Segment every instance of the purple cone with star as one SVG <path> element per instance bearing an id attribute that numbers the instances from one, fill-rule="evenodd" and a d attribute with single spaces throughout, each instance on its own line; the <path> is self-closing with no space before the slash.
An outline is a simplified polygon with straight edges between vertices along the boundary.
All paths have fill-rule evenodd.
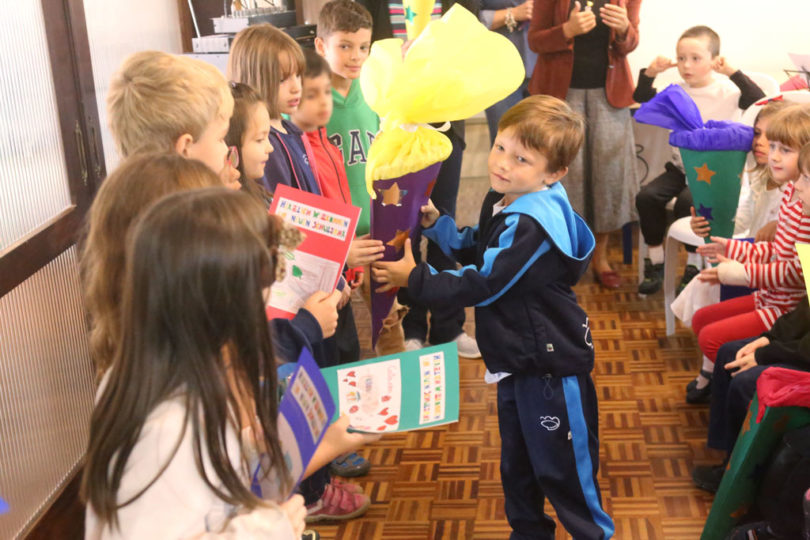
<path id="1" fill-rule="evenodd" d="M 428 202 L 442 162 L 438 162 L 416 172 L 392 179 L 377 180 L 372 183 L 377 198 L 371 200 L 371 237 L 384 243 L 383 261 L 395 261 L 403 257 L 406 238 L 414 241 L 419 225 L 421 207 Z M 374 292 L 381 285 L 371 278 L 371 300 L 372 344 L 376 345 L 384 320 L 388 315 L 396 297 L 396 289 L 382 293 Z"/>

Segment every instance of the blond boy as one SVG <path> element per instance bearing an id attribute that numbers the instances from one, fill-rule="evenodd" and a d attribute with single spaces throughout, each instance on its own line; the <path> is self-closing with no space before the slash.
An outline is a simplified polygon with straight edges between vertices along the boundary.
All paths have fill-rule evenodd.
<path id="1" fill-rule="evenodd" d="M 175 152 L 189 159 L 197 159 L 219 174 L 226 184 L 233 180 L 232 169 L 226 162 L 228 148 L 224 141 L 233 109 L 233 99 L 224 76 L 214 66 L 198 60 L 156 51 L 142 51 L 127 58 L 112 78 L 107 100 L 107 106 L 110 128 L 118 150 L 122 157 L 146 151 Z"/>

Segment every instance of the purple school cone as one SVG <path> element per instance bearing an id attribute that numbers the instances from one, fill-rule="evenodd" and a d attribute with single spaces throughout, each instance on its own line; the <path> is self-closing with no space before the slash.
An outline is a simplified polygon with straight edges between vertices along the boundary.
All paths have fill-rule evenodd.
<path id="1" fill-rule="evenodd" d="M 414 241 L 419 224 L 420 208 L 427 203 L 436 180 L 442 162 L 437 162 L 421 170 L 397 178 L 374 181 L 373 186 L 377 197 L 371 201 L 371 238 L 383 241 L 385 248 L 382 261 L 396 261 L 403 257 L 406 238 Z M 372 278 L 371 288 L 372 345 L 376 346 L 384 320 L 389 313 L 396 297 L 397 288 L 380 294 L 374 291 L 381 285 Z"/>

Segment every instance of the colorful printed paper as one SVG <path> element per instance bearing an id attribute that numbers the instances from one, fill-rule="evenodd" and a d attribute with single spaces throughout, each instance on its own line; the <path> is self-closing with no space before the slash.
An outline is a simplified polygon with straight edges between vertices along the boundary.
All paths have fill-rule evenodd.
<path id="1" fill-rule="evenodd" d="M 323 369 L 322 372 L 333 395 L 337 397 L 337 415 L 346 414 L 350 417 L 351 430 L 374 433 L 403 431 L 424 428 L 458 421 L 459 397 L 459 378 L 457 350 L 454 343 Z"/>
<path id="2" fill-rule="evenodd" d="M 266 454 L 261 456 L 253 477 L 253 491 L 260 497 L 277 500 L 286 500 L 294 492 L 302 477 L 335 412 L 335 405 L 328 387 L 316 363 L 307 349 L 303 349 L 295 370 L 279 405 L 279 414 L 277 422 L 278 433 L 284 458 L 294 484 L 286 493 L 278 493 L 279 482 L 273 475 L 260 481 L 261 466 L 269 466 Z"/>
<path id="3" fill-rule="evenodd" d="M 331 292 L 335 289 L 343 269 L 360 214 L 360 208 L 280 184 L 276 189 L 270 211 L 305 233 L 305 239 L 296 250 L 279 254 L 279 263 L 283 262 L 287 266 L 284 279 L 273 284 L 267 309 L 269 318 L 292 318 L 311 295 L 317 291 Z"/>
<path id="4" fill-rule="evenodd" d="M 382 261 L 398 261 L 404 254 L 405 241 L 409 238 L 414 241 L 419 228 L 420 208 L 427 203 L 442 163 L 436 163 L 424 169 L 398 178 L 374 181 L 376 197 L 371 203 L 371 237 L 383 242 L 385 248 Z M 371 285 L 371 304 L 372 344 L 376 345 L 384 320 L 388 316 L 396 297 L 397 288 L 380 294 L 374 291 L 381 285 L 372 278 Z"/>
<path id="5" fill-rule="evenodd" d="M 755 395 L 735 446 L 702 533 L 701 540 L 723 540 L 737 523 L 748 511 L 753 501 L 763 473 L 773 450 L 785 432 L 810 424 L 810 410 L 798 407 L 768 407 L 761 421 L 757 424 L 758 399 Z"/>

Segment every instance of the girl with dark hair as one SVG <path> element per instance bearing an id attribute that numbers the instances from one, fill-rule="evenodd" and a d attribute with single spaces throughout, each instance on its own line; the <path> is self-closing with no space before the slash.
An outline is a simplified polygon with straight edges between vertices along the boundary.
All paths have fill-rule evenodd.
<path id="1" fill-rule="evenodd" d="M 180 538 L 216 533 L 290 539 L 301 536 L 305 512 L 299 495 L 281 504 L 259 499 L 250 491 L 250 473 L 257 465 L 249 460 L 260 452 L 268 456 L 269 468 L 260 473 L 276 479 L 282 489 L 290 483 L 277 436 L 277 396 L 276 365 L 263 302 L 275 275 L 280 223 L 249 195 L 220 188 L 208 188 L 169 195 L 147 210 L 140 218 L 129 238 L 122 298 L 120 337 L 111 366 L 102 380 L 92 420 L 81 494 L 87 502 L 87 536 L 93 538 L 121 537 L 146 538 L 154 536 Z"/>
<path id="2" fill-rule="evenodd" d="M 237 149 L 238 155 L 236 167 L 240 175 L 239 181 L 243 189 L 263 201 L 268 207 L 272 201 L 272 194 L 263 186 L 261 181 L 264 175 L 264 169 L 270 155 L 275 150 L 269 139 L 270 127 L 270 118 L 267 106 L 256 91 L 248 85 L 236 82 L 229 82 L 231 94 L 234 100 L 234 110 L 230 120 L 229 129 L 224 140 L 229 147 Z"/>

